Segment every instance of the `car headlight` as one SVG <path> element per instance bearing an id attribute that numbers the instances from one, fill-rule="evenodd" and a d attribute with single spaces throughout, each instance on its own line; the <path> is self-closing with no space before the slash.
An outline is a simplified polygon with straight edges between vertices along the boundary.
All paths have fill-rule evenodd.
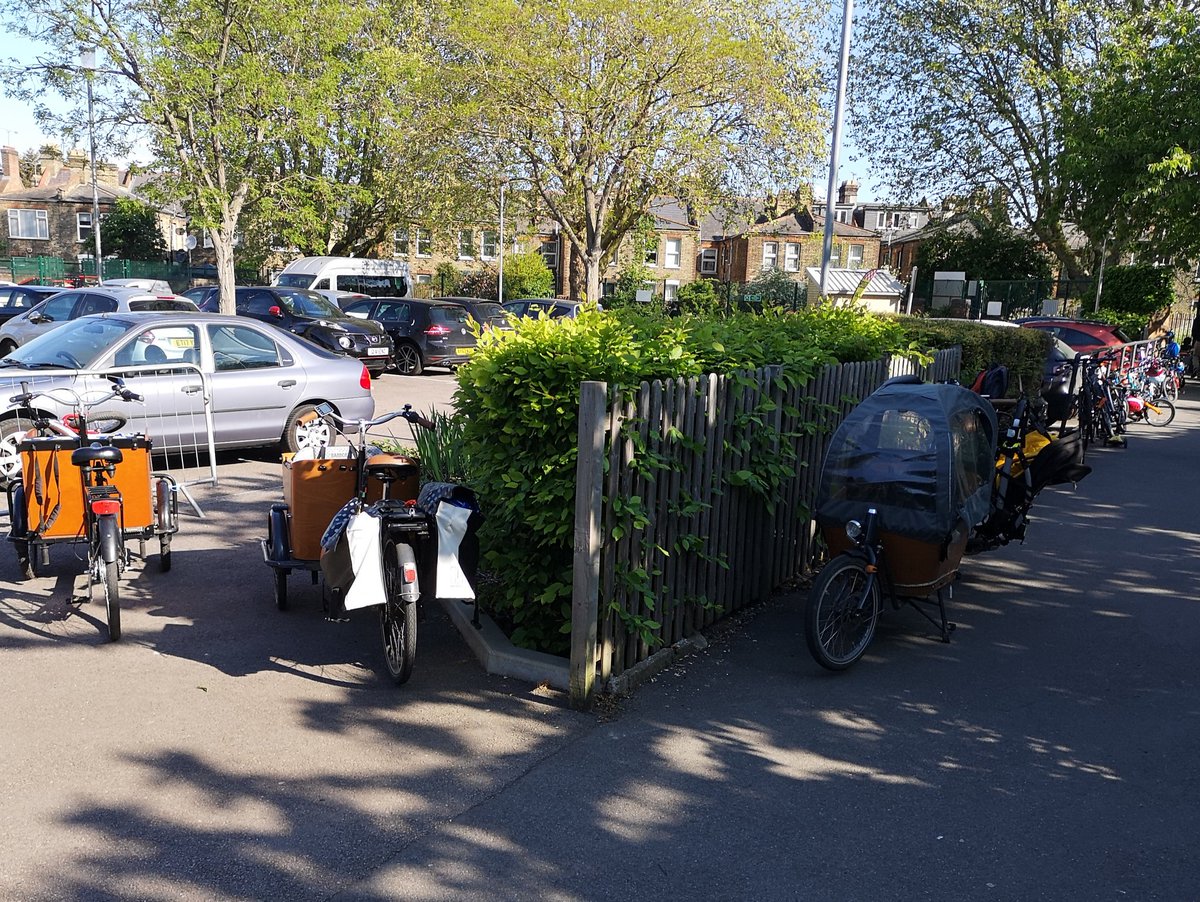
<path id="1" fill-rule="evenodd" d="M 351 348 L 353 344 L 353 342 L 349 335 L 343 334 L 339 334 L 337 338 L 338 345 L 342 348 L 347 350 Z"/>

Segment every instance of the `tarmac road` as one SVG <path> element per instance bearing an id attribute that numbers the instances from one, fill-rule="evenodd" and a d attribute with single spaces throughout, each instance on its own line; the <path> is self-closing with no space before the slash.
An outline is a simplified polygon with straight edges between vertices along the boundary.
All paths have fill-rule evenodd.
<path id="1" fill-rule="evenodd" d="M 901 899 L 1200 899 L 1196 762 L 1200 757 L 1196 576 L 1200 404 L 1190 398 L 1167 429 L 1137 428 L 1126 449 L 1090 453 L 1095 472 L 1077 488 L 1049 488 L 1036 504 L 1028 542 L 968 560 L 950 612 L 959 625 L 951 645 L 931 641 L 923 621 L 906 611 L 889 616 L 867 658 L 847 674 L 825 674 L 809 657 L 802 636 L 803 591 L 784 594 L 713 636 L 712 644 L 622 702 L 587 715 L 569 710 L 560 694 L 485 675 L 440 610 L 427 612 L 414 679 L 400 690 L 385 684 L 372 619 L 325 623 L 317 590 L 293 575 L 294 610 L 276 612 L 257 544 L 269 502 L 279 496 L 278 465 L 267 454 L 222 458 L 220 487 L 197 493 L 206 518 L 187 516 L 166 575 L 148 566 L 123 582 L 124 638 L 105 643 L 98 604 L 67 605 L 78 564 L 60 552 L 48 577 L 16 583 L 15 558 L 0 555 L 0 799 L 0 898 L 7 899 Z M 381 411 L 416 396 L 448 404 L 446 377 L 386 377 L 376 386 Z"/>

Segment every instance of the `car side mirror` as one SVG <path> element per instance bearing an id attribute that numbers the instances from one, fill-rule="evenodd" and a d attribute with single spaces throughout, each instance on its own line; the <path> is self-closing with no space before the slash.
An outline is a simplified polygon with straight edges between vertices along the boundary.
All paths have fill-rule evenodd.
<path id="1" fill-rule="evenodd" d="M 278 306 L 271 306 L 268 310 L 268 314 L 274 317 L 282 318 L 283 314 L 282 309 Z"/>

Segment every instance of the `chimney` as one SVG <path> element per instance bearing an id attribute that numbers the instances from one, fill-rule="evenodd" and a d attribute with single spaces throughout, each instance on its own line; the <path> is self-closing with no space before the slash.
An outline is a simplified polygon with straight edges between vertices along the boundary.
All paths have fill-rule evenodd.
<path id="1" fill-rule="evenodd" d="M 117 187 L 120 185 L 119 171 L 117 165 L 110 163 L 103 163 L 97 162 L 97 183 Z M 88 180 L 90 183 L 90 172 Z"/>
<path id="2" fill-rule="evenodd" d="M 857 202 L 857 196 L 860 184 L 855 181 L 851 180 L 842 183 L 838 192 L 838 205 L 856 206 Z"/>
<path id="3" fill-rule="evenodd" d="M 63 168 L 63 163 L 60 156 L 54 155 L 48 155 L 44 152 L 39 159 L 39 166 L 41 173 L 40 179 L 38 185 L 42 187 L 48 186 L 57 180 Z"/>
<path id="4" fill-rule="evenodd" d="M 14 147 L 5 146 L 0 149 L 0 194 L 8 194 L 21 191 L 24 187 L 20 177 L 20 160 L 18 151 Z"/>

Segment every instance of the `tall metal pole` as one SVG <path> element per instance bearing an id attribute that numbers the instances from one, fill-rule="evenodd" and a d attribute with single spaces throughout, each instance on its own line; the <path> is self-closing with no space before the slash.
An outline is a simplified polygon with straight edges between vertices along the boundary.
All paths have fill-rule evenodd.
<path id="1" fill-rule="evenodd" d="M 1102 244 L 1101 253 L 1097 281 L 1097 285 L 1093 312 L 1098 312 L 1100 308 L 1104 272 L 1106 256 L 1107 241 L 1109 236 L 1106 234 Z"/>
<path id="2" fill-rule="evenodd" d="M 823 245 L 820 285 L 820 293 L 823 299 L 826 293 L 827 280 L 832 251 L 835 212 L 834 203 L 841 135 L 843 108 L 845 100 L 853 10 L 853 0 L 845 0 L 838 82 L 835 104 L 833 129 L 825 214 L 826 214 Z"/>
<path id="3" fill-rule="evenodd" d="M 81 52 L 80 65 L 86 71 L 90 152 L 90 165 L 92 196 L 92 224 L 97 284 L 103 281 L 99 204 L 93 95 L 92 81 L 96 64 L 95 49 L 87 49 Z"/>
<path id="4" fill-rule="evenodd" d="M 504 222 L 505 194 L 507 182 L 501 182 L 500 189 L 499 216 L 498 281 L 498 295 L 497 302 L 504 303 Z"/>

